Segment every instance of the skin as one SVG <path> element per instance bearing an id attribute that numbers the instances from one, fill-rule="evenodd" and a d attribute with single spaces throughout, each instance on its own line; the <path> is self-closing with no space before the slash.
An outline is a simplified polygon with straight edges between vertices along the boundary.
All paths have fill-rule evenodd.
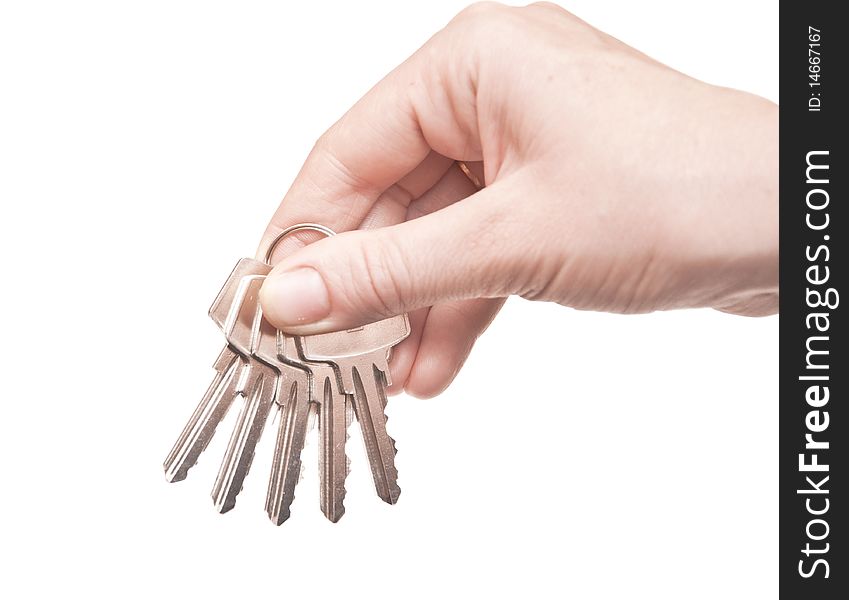
<path id="1" fill-rule="evenodd" d="M 452 381 L 474 344 L 510 294 L 580 309 L 626 313 L 704 307 L 752 317 L 778 312 L 778 106 L 751 94 L 706 84 L 671 69 L 599 31 L 554 4 L 537 4 L 518 9 L 485 2 L 465 9 L 410 58 L 379 82 L 319 139 L 264 233 L 261 255 L 281 229 L 300 222 L 319 222 L 342 234 L 324 240 L 309 234 L 289 237 L 276 249 L 260 298 L 267 319 L 285 332 L 305 334 L 350 328 L 409 311 L 412 334 L 394 350 L 392 365 L 393 390 L 424 398 L 438 394 Z M 454 162 L 463 160 L 485 185 L 480 191 Z"/>

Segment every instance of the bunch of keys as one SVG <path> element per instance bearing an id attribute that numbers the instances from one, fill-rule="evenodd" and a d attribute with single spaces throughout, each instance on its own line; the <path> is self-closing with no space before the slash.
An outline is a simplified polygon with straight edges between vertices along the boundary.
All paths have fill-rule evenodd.
<path id="1" fill-rule="evenodd" d="M 208 312 L 228 340 L 214 365 L 216 375 L 164 463 L 166 477 L 169 482 L 182 481 L 210 441 L 216 429 L 238 397 L 243 402 L 211 493 L 216 509 L 223 514 L 233 508 L 247 476 L 258 443 L 272 410 L 280 414 L 266 505 L 267 516 L 278 526 L 288 519 L 301 468 L 301 455 L 309 428 L 310 417 L 317 414 L 320 441 L 319 460 L 321 510 L 330 521 L 337 522 L 344 513 L 345 480 L 349 470 L 345 447 L 348 428 L 355 416 L 360 425 L 378 497 L 393 505 L 400 495 L 395 464 L 395 441 L 387 434 L 385 410 L 389 380 L 388 361 L 391 349 L 410 334 L 407 315 L 390 318 L 352 330 L 300 337 L 283 334 L 264 319 L 258 300 L 258 292 L 271 267 L 268 262 L 277 244 L 288 235 L 301 230 L 317 231 L 331 237 L 335 232 L 321 225 L 308 223 L 292 226 L 280 233 L 266 253 L 266 263 L 247 258 L 239 261 Z"/>

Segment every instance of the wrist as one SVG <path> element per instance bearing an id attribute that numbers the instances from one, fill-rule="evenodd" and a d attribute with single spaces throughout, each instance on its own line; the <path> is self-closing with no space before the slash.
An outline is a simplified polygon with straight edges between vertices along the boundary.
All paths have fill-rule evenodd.
<path id="1" fill-rule="evenodd" d="M 687 198 L 698 209 L 690 211 L 692 221 L 680 229 L 683 234 L 679 239 L 684 251 L 679 254 L 678 280 L 685 290 L 684 305 L 712 308 L 741 315 L 756 316 L 774 314 L 778 308 L 778 106 L 760 98 L 728 90 L 720 90 L 727 102 L 714 108 L 714 116 L 697 144 L 703 148 L 715 148 L 700 164 L 692 196 Z"/>

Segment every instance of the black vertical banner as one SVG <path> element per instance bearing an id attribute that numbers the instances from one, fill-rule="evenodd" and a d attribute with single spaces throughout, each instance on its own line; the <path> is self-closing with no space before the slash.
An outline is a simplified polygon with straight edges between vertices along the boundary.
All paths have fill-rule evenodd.
<path id="1" fill-rule="evenodd" d="M 849 599 L 849 534 L 846 530 L 849 511 L 849 422 L 849 362 L 846 355 L 849 290 L 845 288 L 847 261 L 849 167 L 846 123 L 849 26 L 837 13 L 843 3 L 792 1 L 781 4 L 780 25 L 780 518 L 780 589 L 782 599 Z"/>

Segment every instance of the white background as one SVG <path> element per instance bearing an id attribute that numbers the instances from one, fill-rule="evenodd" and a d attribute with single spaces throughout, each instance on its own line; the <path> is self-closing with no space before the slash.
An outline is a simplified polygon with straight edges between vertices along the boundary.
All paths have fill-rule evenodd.
<path id="1" fill-rule="evenodd" d="M 197 2 L 2 2 L 0 10 L 0 255 L 2 263 L 3 400 L 0 418 L 0 597 L 146 598 L 359 597 L 370 597 L 771 598 L 777 596 L 778 484 L 777 318 L 745 319 L 703 310 L 630 317 L 584 313 L 511 299 L 450 390 L 431 402 L 401 396 L 390 401 L 390 431 L 398 441 L 401 500 L 392 508 L 375 497 L 359 439 L 352 438 L 346 517 L 333 526 L 319 512 L 314 441 L 306 451 L 307 468 L 288 522 L 277 529 L 262 511 L 272 440 L 265 439 L 235 511 L 219 517 L 208 496 L 226 436 L 226 425 L 185 483 L 165 484 L 160 464 L 211 378 L 221 338 L 205 311 L 237 258 L 253 254 L 261 232 L 316 137 L 377 80 L 446 23 L 463 2 L 394 2 L 317 3 Z M 669 65 L 708 81 L 749 90 L 777 101 L 778 2 L 582 1 L 566 4 L 583 18 Z"/>

